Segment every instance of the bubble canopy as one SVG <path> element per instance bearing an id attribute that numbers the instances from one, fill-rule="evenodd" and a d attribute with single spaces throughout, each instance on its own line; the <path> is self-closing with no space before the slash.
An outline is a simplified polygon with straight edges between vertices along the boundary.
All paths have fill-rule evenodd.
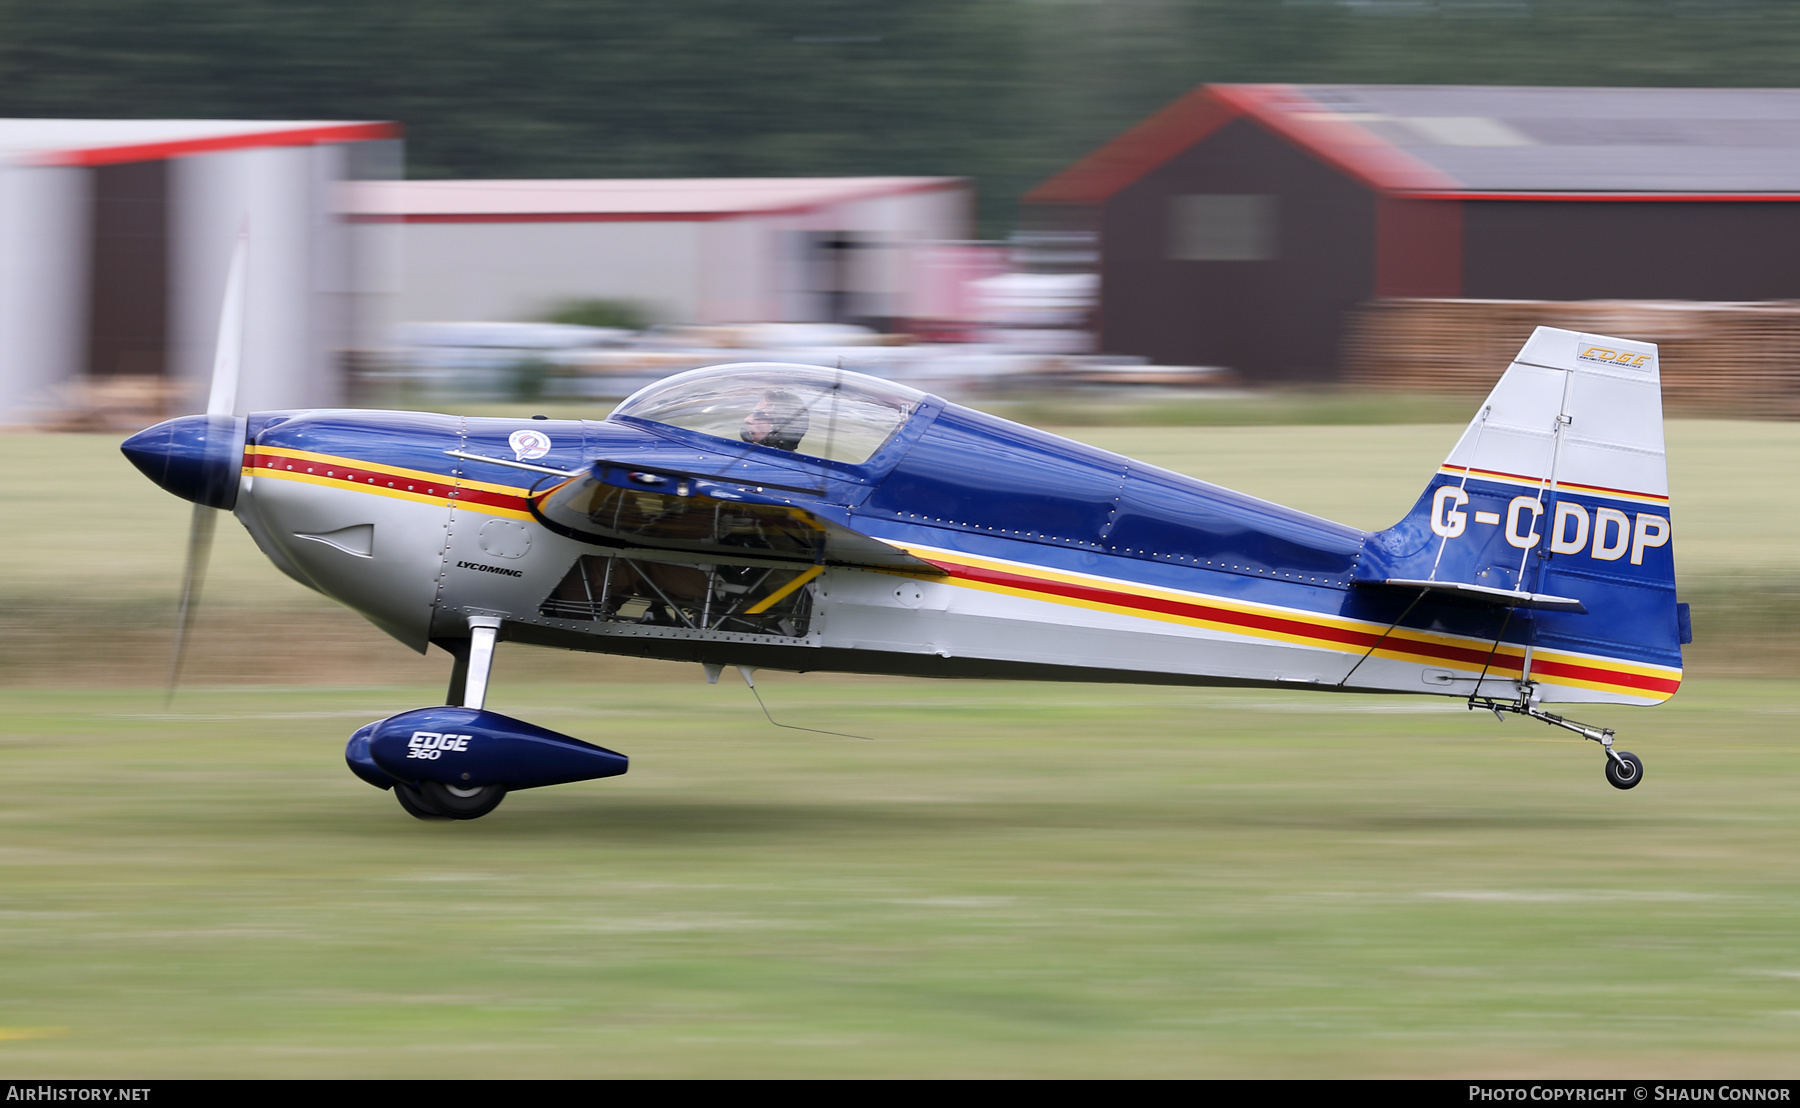
<path id="1" fill-rule="evenodd" d="M 736 442 L 746 442 L 820 459 L 849 464 L 864 464 L 888 441 L 927 396 L 916 389 L 862 374 L 824 367 L 781 363 L 740 363 L 687 371 L 647 387 L 622 402 L 611 415 L 659 423 Z"/>

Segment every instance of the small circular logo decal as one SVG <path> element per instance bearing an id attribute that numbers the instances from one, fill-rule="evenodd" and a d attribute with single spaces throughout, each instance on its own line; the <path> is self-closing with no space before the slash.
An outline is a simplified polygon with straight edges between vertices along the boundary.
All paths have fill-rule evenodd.
<path id="1" fill-rule="evenodd" d="M 528 429 L 514 431 L 509 437 L 509 443 L 515 454 L 516 460 L 524 461 L 540 458 L 546 455 L 551 449 L 551 441 L 547 435 L 539 431 Z"/>

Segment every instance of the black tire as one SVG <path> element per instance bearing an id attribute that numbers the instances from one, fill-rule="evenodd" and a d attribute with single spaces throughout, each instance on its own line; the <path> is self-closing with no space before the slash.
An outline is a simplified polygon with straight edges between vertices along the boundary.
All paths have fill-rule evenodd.
<path id="1" fill-rule="evenodd" d="M 492 785 L 463 788 L 424 780 L 420 785 L 420 792 L 431 809 L 445 817 L 457 820 L 472 820 L 486 815 L 499 805 L 507 793 L 504 785 Z"/>
<path id="2" fill-rule="evenodd" d="M 417 789 L 403 783 L 396 783 L 392 790 L 398 802 L 407 813 L 420 820 L 443 820 L 451 818 L 435 810 Z"/>
<path id="3" fill-rule="evenodd" d="M 1609 756 L 1605 763 L 1605 775 L 1608 783 L 1621 790 L 1634 788 L 1643 779 L 1643 769 L 1641 760 L 1636 756 L 1628 752 L 1617 752 L 1616 756 Z"/>

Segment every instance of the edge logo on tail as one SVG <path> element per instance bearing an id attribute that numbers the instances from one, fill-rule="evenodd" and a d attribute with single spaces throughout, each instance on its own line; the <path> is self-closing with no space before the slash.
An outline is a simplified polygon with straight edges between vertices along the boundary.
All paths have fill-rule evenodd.
<path id="1" fill-rule="evenodd" d="M 1632 368 L 1640 368 L 1649 364 L 1652 354 L 1617 350 L 1595 345 L 1585 347 L 1578 355 L 1578 360 L 1595 363 L 1622 366 Z"/>

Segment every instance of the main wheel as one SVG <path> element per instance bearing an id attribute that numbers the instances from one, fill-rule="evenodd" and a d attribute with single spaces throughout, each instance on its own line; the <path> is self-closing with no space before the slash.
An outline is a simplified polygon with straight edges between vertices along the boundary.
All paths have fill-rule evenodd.
<path id="1" fill-rule="evenodd" d="M 396 783 L 392 791 L 397 801 L 407 813 L 420 820 L 441 820 L 451 818 L 434 809 L 419 790 L 403 783 Z"/>
<path id="2" fill-rule="evenodd" d="M 499 805 L 507 792 L 504 785 L 490 785 L 465 788 L 424 780 L 420 786 L 420 792 L 431 809 L 445 817 L 458 820 L 471 820 L 486 815 Z"/>
<path id="3" fill-rule="evenodd" d="M 1643 778 L 1643 769 L 1641 761 L 1637 756 L 1628 752 L 1619 752 L 1614 756 L 1609 756 L 1605 763 L 1605 775 L 1608 782 L 1616 788 L 1623 790 L 1634 788 Z"/>

